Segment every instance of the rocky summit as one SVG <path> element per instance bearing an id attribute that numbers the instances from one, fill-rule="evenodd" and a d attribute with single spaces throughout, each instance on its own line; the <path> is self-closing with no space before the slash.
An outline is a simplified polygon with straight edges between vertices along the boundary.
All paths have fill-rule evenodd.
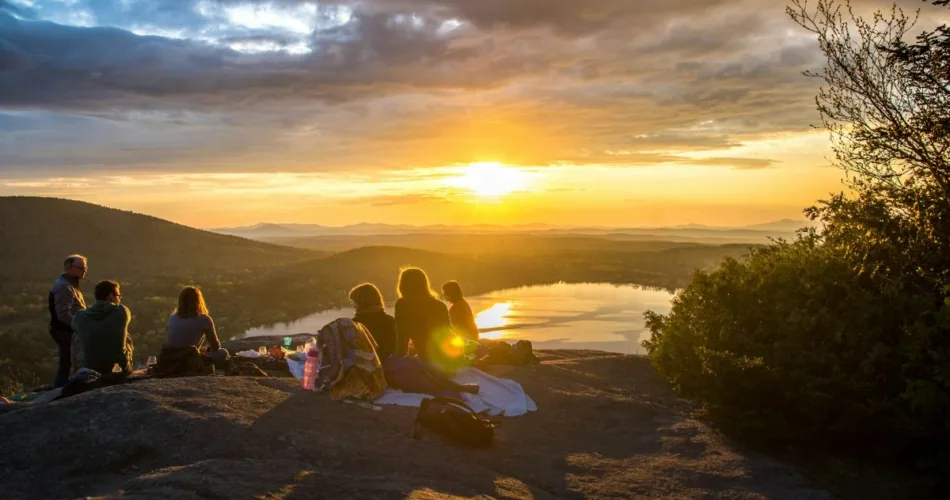
<path id="1" fill-rule="evenodd" d="M 808 488 L 796 472 L 763 456 L 740 452 L 691 415 L 691 405 L 672 394 L 643 358 L 584 351 L 540 351 L 541 365 L 522 367 L 495 367 L 491 373 L 518 381 L 538 404 L 539 412 L 503 420 L 493 449 L 482 452 L 458 448 L 433 437 L 411 438 L 414 408 L 385 407 L 380 412 L 334 401 L 324 394 L 301 391 L 292 379 L 214 376 L 144 381 L 99 390 L 1 415 L 0 498 L 157 498 L 206 499 L 261 498 L 510 498 L 514 499 L 663 497 L 668 498 L 829 498 L 826 493 Z"/>

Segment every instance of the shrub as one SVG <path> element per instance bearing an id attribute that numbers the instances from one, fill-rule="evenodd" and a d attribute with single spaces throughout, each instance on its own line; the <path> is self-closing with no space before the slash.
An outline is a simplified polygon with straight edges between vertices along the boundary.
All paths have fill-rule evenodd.
<path id="1" fill-rule="evenodd" d="M 711 415 L 743 434 L 767 440 L 809 442 L 885 453 L 935 451 L 946 454 L 950 444 L 950 248 L 950 44 L 950 29 L 945 24 L 910 41 L 914 20 L 897 8 L 866 21 L 855 15 L 847 0 L 791 0 L 788 13 L 795 22 L 813 34 L 827 59 L 824 69 L 810 74 L 823 82 L 816 101 L 824 125 L 830 132 L 835 165 L 847 173 L 848 193 L 837 194 L 805 212 L 823 224 L 821 233 L 803 233 L 796 241 L 753 250 L 745 261 L 728 260 L 712 273 L 699 272 L 676 298 L 670 315 L 646 314 L 654 338 L 645 344 L 654 363 L 679 391 L 707 402 Z M 928 0 L 936 6 L 950 6 L 949 0 Z"/>
<path id="2" fill-rule="evenodd" d="M 798 440 L 886 452 L 913 452 L 947 445 L 950 432 L 950 355 L 946 336 L 950 322 L 950 304 L 934 302 L 932 294 L 914 294 L 887 286 L 861 272 L 847 255 L 812 233 L 795 240 L 752 251 L 745 260 L 726 259 L 714 272 L 696 272 L 692 282 L 675 297 L 670 314 L 645 313 L 652 338 L 644 344 L 654 365 L 683 394 L 706 402 L 711 417 L 745 436 L 763 441 L 788 443 Z"/>

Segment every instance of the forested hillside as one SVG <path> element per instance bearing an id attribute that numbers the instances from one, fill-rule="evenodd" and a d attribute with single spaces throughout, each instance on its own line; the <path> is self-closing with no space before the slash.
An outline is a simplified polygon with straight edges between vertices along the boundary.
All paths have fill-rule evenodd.
<path id="1" fill-rule="evenodd" d="M 558 281 L 627 283 L 675 289 L 685 285 L 694 269 L 711 267 L 727 256 L 738 256 L 747 251 L 745 245 L 715 246 L 628 242 L 597 242 L 595 238 L 535 241 L 525 237 L 520 251 L 516 241 L 500 241 L 494 250 L 486 240 L 476 254 L 442 252 L 386 246 L 360 248 L 333 254 L 312 250 L 296 249 L 204 232 L 150 217 L 68 200 L 33 198 L 0 198 L 0 213 L 3 221 L 0 256 L 5 264 L 0 273 L 0 378 L 35 383 L 45 380 L 54 366 L 55 350 L 47 332 L 47 292 L 61 270 L 64 256 L 79 252 L 90 258 L 90 272 L 82 287 L 90 304 L 95 281 L 115 278 L 122 286 L 123 301 L 133 312 L 131 329 L 139 361 L 161 349 L 168 317 L 183 286 L 196 284 L 205 292 L 222 337 L 238 335 L 252 327 L 292 320 L 310 313 L 346 304 L 347 290 L 362 281 L 375 282 L 392 301 L 399 268 L 410 264 L 425 268 L 436 286 L 449 279 L 461 280 L 470 293 Z"/>
<path id="2" fill-rule="evenodd" d="M 0 226 L 3 236 L 0 240 L 0 258 L 5 263 L 0 269 L 0 278 L 3 282 L 52 278 L 61 271 L 63 258 L 73 253 L 81 253 L 90 259 L 91 271 L 95 276 L 112 277 L 150 275 L 186 276 L 190 274 L 243 271 L 283 264 L 319 256 L 313 252 L 254 241 L 200 230 L 152 217 L 71 200 L 28 197 L 0 197 Z"/>

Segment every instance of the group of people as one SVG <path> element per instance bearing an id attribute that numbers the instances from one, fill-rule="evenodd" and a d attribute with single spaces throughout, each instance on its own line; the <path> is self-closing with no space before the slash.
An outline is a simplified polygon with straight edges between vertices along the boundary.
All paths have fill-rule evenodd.
<path id="1" fill-rule="evenodd" d="M 442 289 L 452 308 L 447 307 L 431 288 L 428 277 L 421 268 L 406 268 L 400 274 L 397 287 L 398 297 L 394 307 L 394 317 L 386 312 L 383 296 L 377 287 L 370 283 L 364 283 L 352 289 L 349 295 L 356 311 L 353 319 L 367 328 L 377 343 L 377 354 L 382 361 L 394 354 L 405 355 L 409 352 L 410 341 L 417 356 L 428 361 L 437 362 L 457 336 L 477 341 L 479 334 L 471 308 L 464 298 L 460 285 L 455 280 L 444 284 Z"/>
<path id="2" fill-rule="evenodd" d="M 79 285 L 88 272 L 88 258 L 77 254 L 65 258 L 63 273 L 55 282 L 49 294 L 50 334 L 59 349 L 59 361 L 53 387 L 62 387 L 78 369 L 86 368 L 102 374 L 112 374 L 116 366 L 123 375 L 132 373 L 134 347 L 128 328 L 132 318 L 129 308 L 122 304 L 120 285 L 114 281 L 100 281 L 94 288 L 95 303 L 87 307 Z M 175 348 L 195 347 L 211 360 L 227 359 L 230 355 L 221 345 L 201 292 L 196 287 L 186 287 L 179 295 L 178 305 L 168 320 L 166 347 Z M 208 347 L 201 349 L 206 339 Z"/>
<path id="3" fill-rule="evenodd" d="M 355 307 L 354 321 L 364 325 L 377 344 L 376 350 L 380 360 L 412 353 L 429 363 L 448 367 L 460 357 L 459 338 L 477 342 L 479 335 L 472 310 L 464 297 L 459 283 L 451 281 L 442 285 L 442 292 L 452 307 L 447 307 L 432 289 L 427 274 L 419 268 L 406 268 L 401 271 L 397 287 L 398 295 L 393 316 L 386 312 L 383 296 L 375 285 L 366 282 L 352 289 L 349 296 Z M 100 281 L 94 288 L 95 303 L 87 307 L 79 287 L 88 270 L 88 259 L 79 254 L 66 257 L 63 273 L 55 282 L 49 294 L 50 334 L 59 348 L 59 363 L 53 387 L 62 387 L 77 370 L 85 368 L 104 374 L 112 373 L 116 365 L 125 376 L 132 372 L 134 347 L 128 329 L 132 313 L 122 302 L 120 285 L 113 281 Z M 180 293 L 177 307 L 168 320 L 166 344 L 163 353 L 184 350 L 197 351 L 210 363 L 228 360 L 231 355 L 222 347 L 202 293 L 196 287 L 186 287 Z"/>

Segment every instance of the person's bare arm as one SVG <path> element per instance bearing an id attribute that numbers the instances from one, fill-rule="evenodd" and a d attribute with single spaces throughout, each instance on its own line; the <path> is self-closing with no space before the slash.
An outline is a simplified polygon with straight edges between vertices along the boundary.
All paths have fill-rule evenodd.
<path id="1" fill-rule="evenodd" d="M 125 306 L 121 306 L 125 315 L 125 326 L 123 330 L 123 336 L 122 340 L 123 350 L 123 357 L 121 358 L 123 371 L 127 374 L 131 373 L 134 367 L 133 352 L 134 354 L 134 345 L 128 331 L 128 327 L 131 322 L 132 318 L 131 312 L 129 308 Z"/>
<path id="2" fill-rule="evenodd" d="M 217 334 L 215 326 L 213 320 L 210 316 L 206 316 L 208 324 L 207 328 L 205 332 L 205 336 L 208 342 L 209 346 L 209 352 L 213 352 L 219 350 L 221 347 L 221 343 Z"/>

